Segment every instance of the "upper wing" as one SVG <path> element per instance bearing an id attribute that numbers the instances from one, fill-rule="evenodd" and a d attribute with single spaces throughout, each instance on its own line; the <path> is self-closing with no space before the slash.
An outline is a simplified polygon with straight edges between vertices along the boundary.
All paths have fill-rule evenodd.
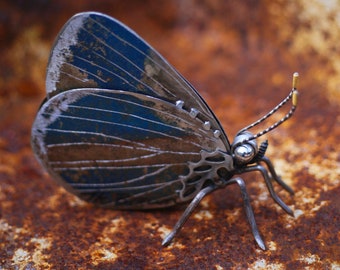
<path id="1" fill-rule="evenodd" d="M 137 93 L 115 90 L 91 89 L 74 89 L 55 95 L 44 103 L 40 109 L 32 128 L 32 143 L 34 151 L 45 168 L 68 190 L 86 200 L 119 208 L 151 208 L 172 205 L 179 202 L 179 192 L 189 199 L 199 191 L 201 183 L 199 178 L 187 179 L 190 170 L 189 164 L 198 162 L 202 159 L 201 150 L 214 151 L 218 148 L 225 150 L 221 140 L 213 136 L 212 131 L 203 129 L 200 119 L 193 119 L 190 113 L 168 102 L 149 96 Z"/>
<path id="2" fill-rule="evenodd" d="M 59 35 L 54 45 L 49 61 L 46 81 L 47 99 L 61 92 L 78 88 L 89 88 L 116 89 L 145 94 L 176 104 L 194 115 L 205 124 L 205 128 L 213 129 L 215 137 L 220 137 L 229 152 L 230 144 L 220 124 L 210 109 L 194 88 L 156 51 L 133 31 L 118 21 L 108 16 L 98 13 L 89 12 L 78 14 L 71 18 L 66 24 Z"/>

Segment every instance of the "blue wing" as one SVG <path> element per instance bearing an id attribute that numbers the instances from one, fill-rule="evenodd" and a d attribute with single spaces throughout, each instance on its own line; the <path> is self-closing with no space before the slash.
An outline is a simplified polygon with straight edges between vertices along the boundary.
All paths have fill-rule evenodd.
<path id="1" fill-rule="evenodd" d="M 32 129 L 32 141 L 34 150 L 43 164 L 54 177 L 67 189 L 85 200 L 118 208 L 148 208 L 169 206 L 180 202 L 178 194 L 189 188 L 186 176 L 189 172 L 188 162 L 198 162 L 201 158 L 200 150 L 215 151 L 220 139 L 214 137 L 211 130 L 201 128 L 202 124 L 197 118 L 195 122 L 188 112 L 168 102 L 152 97 L 137 93 L 115 90 L 89 89 L 74 89 L 59 94 L 46 101 L 40 109 Z M 200 190 L 195 188 L 190 191 L 194 195 Z"/>
<path id="2" fill-rule="evenodd" d="M 68 21 L 59 35 L 54 45 L 49 61 L 46 80 L 47 98 L 71 89 L 82 88 L 115 89 L 148 95 L 175 104 L 179 104 L 184 109 L 192 113 L 215 132 L 215 137 L 220 137 L 224 145 L 222 147 L 229 151 L 230 147 L 227 137 L 213 113 L 193 87 L 156 51 L 133 31 L 115 19 L 99 13 L 88 12 L 76 15 Z"/>

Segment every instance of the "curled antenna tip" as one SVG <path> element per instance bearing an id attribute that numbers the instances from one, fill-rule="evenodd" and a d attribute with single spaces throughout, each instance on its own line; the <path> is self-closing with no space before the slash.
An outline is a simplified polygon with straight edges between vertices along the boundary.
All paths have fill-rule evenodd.
<path id="1" fill-rule="evenodd" d="M 298 71 L 297 73 L 296 71 L 293 75 L 293 81 L 292 86 L 293 84 L 293 89 L 297 89 L 299 75 Z"/>
<path id="2" fill-rule="evenodd" d="M 298 91 L 297 90 L 293 90 L 292 97 L 292 102 L 293 106 L 297 106 L 298 96 Z"/>

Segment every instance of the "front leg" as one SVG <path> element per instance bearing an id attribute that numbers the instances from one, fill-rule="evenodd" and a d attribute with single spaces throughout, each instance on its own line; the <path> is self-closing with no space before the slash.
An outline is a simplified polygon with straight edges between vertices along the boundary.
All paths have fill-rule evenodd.
<path id="1" fill-rule="evenodd" d="M 276 193 L 274 189 L 270 178 L 267 170 L 261 165 L 255 165 L 243 168 L 242 169 L 242 173 L 247 172 L 260 171 L 265 181 L 267 187 L 269 191 L 271 196 L 277 204 L 281 206 L 282 209 L 290 215 L 294 217 L 294 213 L 293 212 L 281 199 Z"/>
<path id="2" fill-rule="evenodd" d="M 267 166 L 269 170 L 273 180 L 274 180 L 282 187 L 288 192 L 292 195 L 294 195 L 294 191 L 281 179 L 282 178 L 278 176 L 272 163 L 269 158 L 268 158 L 265 156 L 263 156 L 260 161 L 264 162 Z"/>

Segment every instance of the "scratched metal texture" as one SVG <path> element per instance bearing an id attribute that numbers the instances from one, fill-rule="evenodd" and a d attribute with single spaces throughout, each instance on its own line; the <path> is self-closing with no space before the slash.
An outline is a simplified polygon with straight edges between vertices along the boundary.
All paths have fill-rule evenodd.
<path id="1" fill-rule="evenodd" d="M 340 25 L 339 18 L 340 8 L 336 1 L 301 0 L 297 1 L 150 1 L 50 1 L 7 1 L 0 2 L 0 269 L 193 269 L 324 269 L 340 269 L 340 190 L 339 186 L 340 174 L 340 66 Z M 259 228 L 268 247 L 268 251 L 262 251 L 256 246 L 246 220 L 239 190 L 233 186 L 208 195 L 169 247 L 161 248 L 161 242 L 183 212 L 183 207 L 152 211 L 121 211 L 99 208 L 81 201 L 57 185 L 37 163 L 30 147 L 30 129 L 40 103 L 45 95 L 45 69 L 52 43 L 60 28 L 74 13 L 89 10 L 103 12 L 122 21 L 138 33 L 174 65 L 199 91 L 220 120 L 231 141 L 236 132 L 274 107 L 290 90 L 292 73 L 297 70 L 301 76 L 299 103 L 296 115 L 282 126 L 268 134 L 269 145 L 268 154 L 282 177 L 295 191 L 295 196 L 291 197 L 276 185 L 277 192 L 294 211 L 295 218 L 289 217 L 271 199 L 260 175 L 248 174 L 245 178 Z M 282 112 L 275 119 L 282 117 Z"/>

